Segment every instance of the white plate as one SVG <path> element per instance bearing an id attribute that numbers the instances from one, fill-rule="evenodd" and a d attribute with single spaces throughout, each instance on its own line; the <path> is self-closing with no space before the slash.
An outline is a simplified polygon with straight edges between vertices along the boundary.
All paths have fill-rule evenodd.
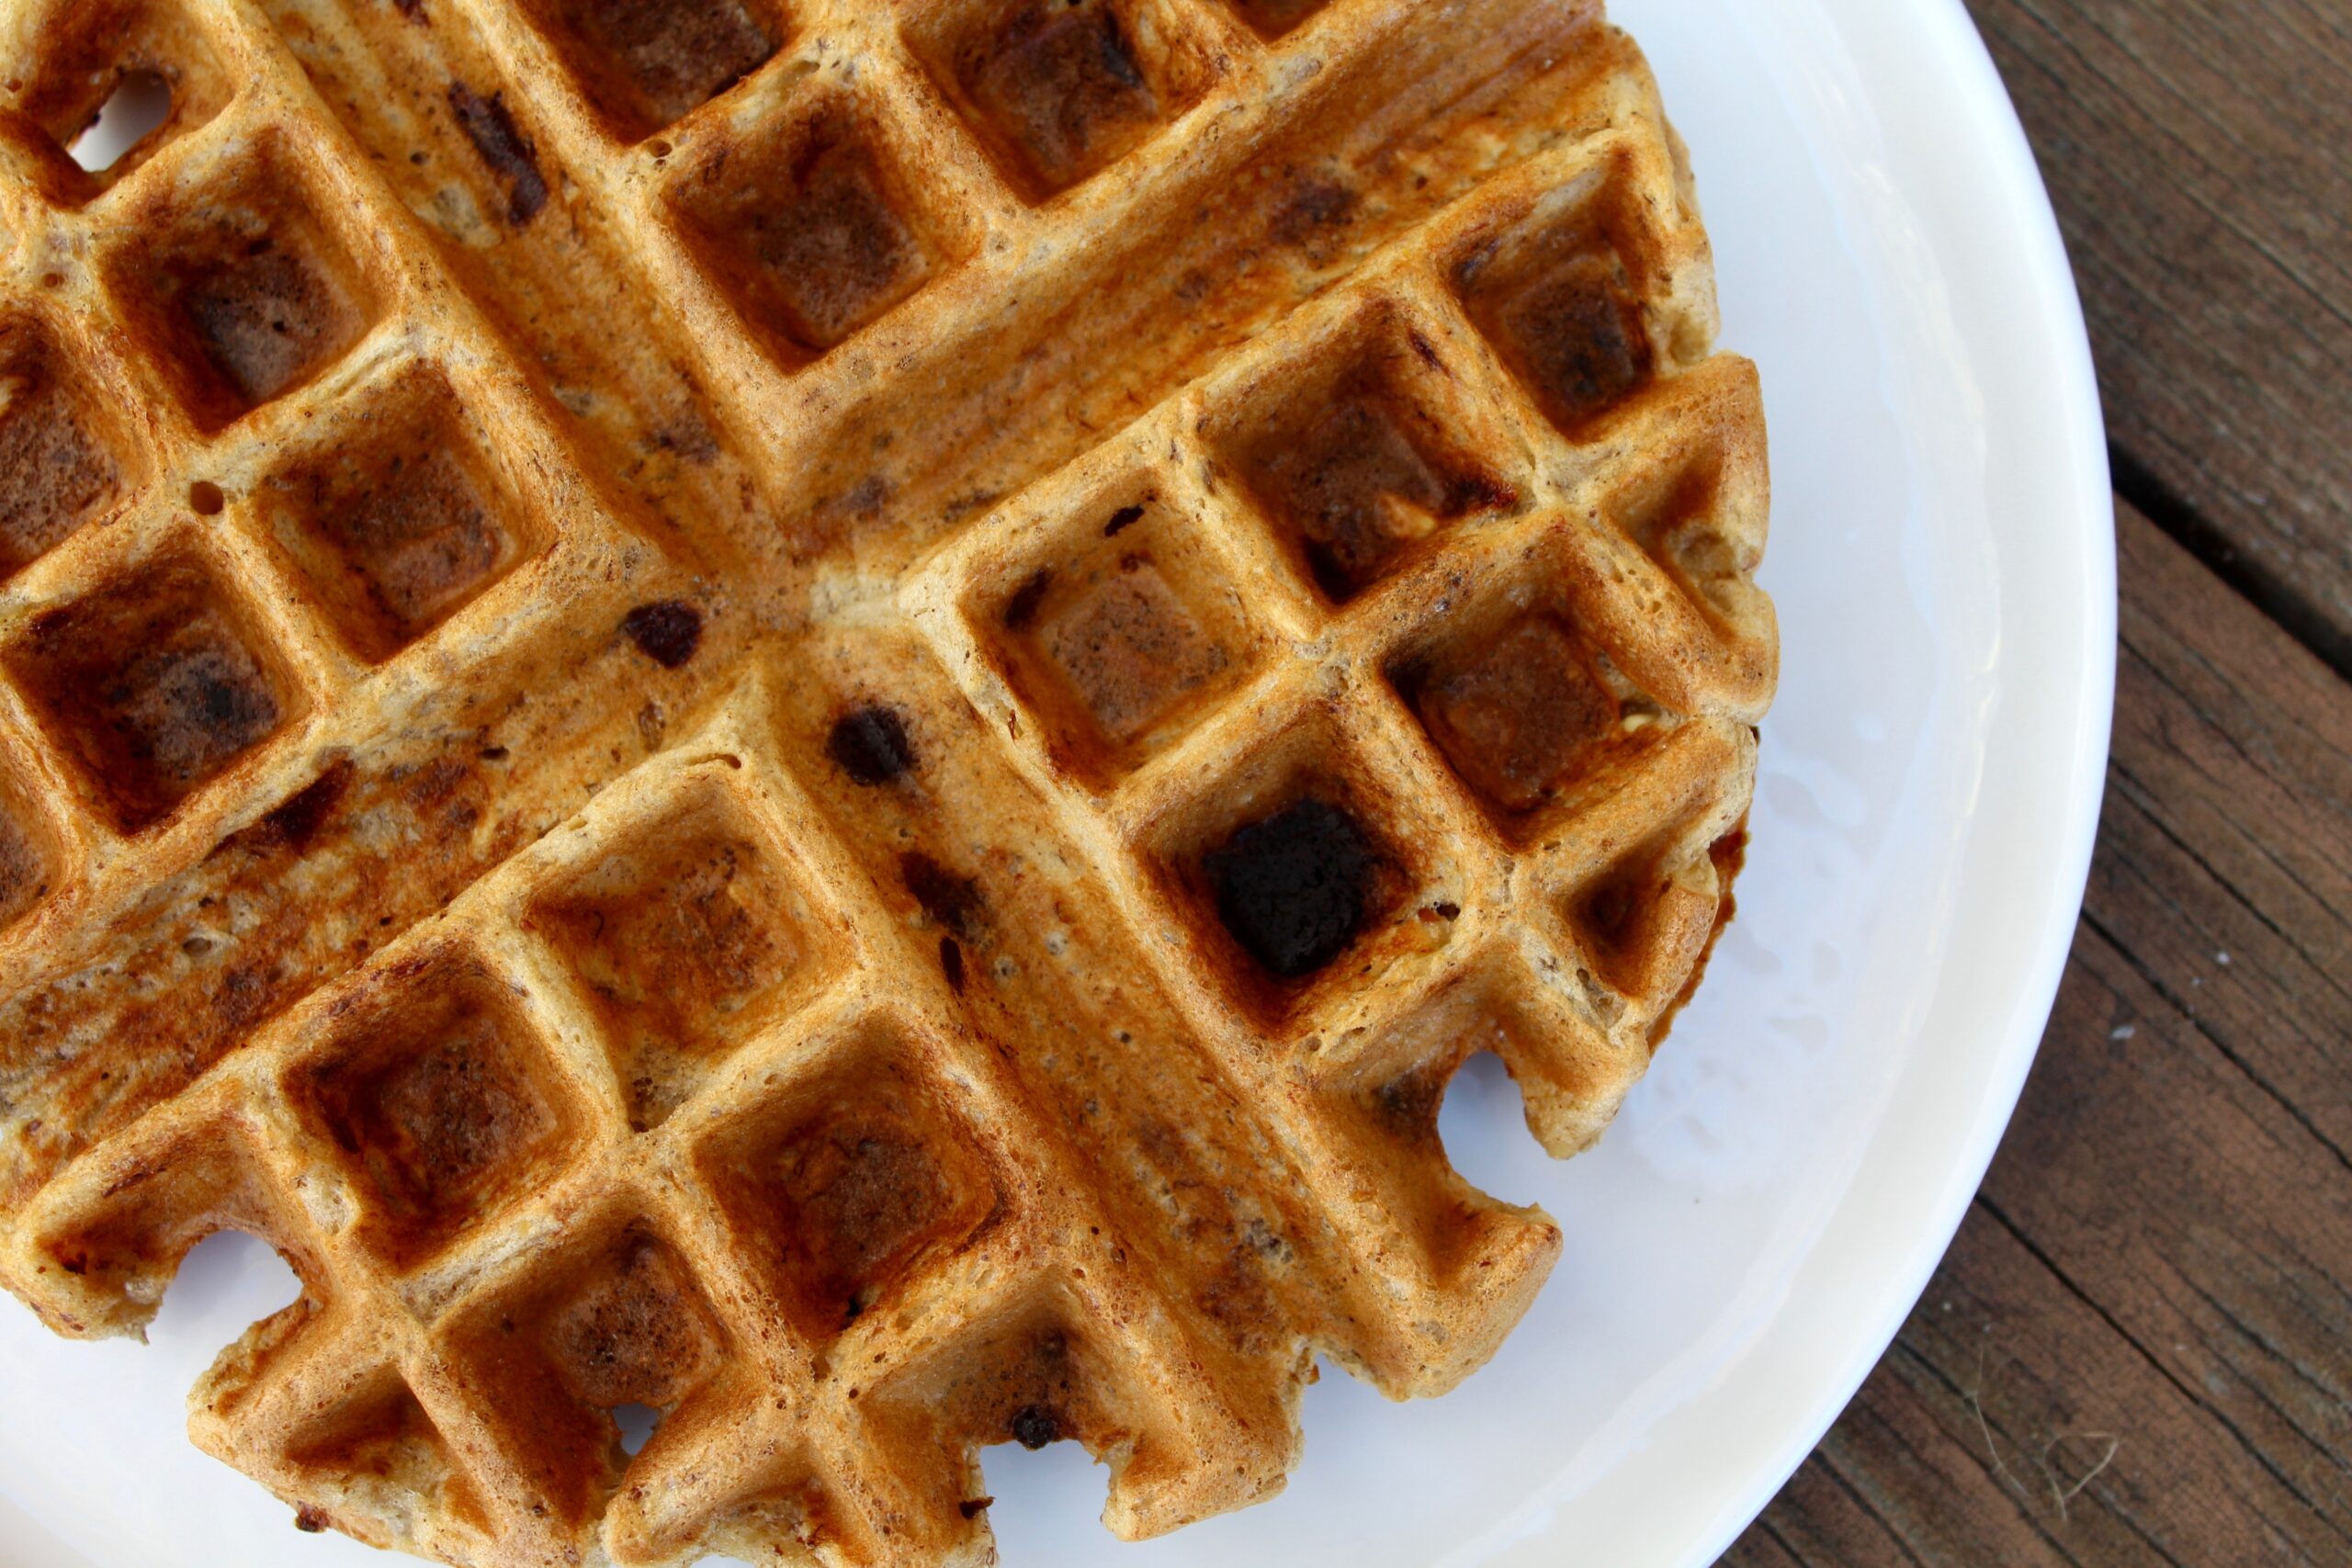
<path id="1" fill-rule="evenodd" d="M 1767 581 L 1786 637 L 1781 693 L 1769 723 L 1742 908 L 1702 991 L 1621 1121 L 1593 1154 L 1554 1166 L 1525 1137 L 1507 1078 L 1475 1066 L 1444 1104 L 1445 1139 L 1471 1179 L 1510 1200 L 1542 1201 L 1566 1230 L 1564 1263 L 1496 1363 L 1447 1400 L 1395 1407 L 1336 1372 L 1307 1395 L 1306 1464 L 1280 1500 L 1121 1551 L 1093 1523 L 1104 1480 L 1072 1446 L 986 1458 L 1007 1563 L 1129 1565 L 1705 1564 L 1770 1498 L 1871 1370 L 1949 1241 L 2008 1116 L 2051 1004 L 2085 879 L 2104 768 L 2113 672 L 2113 545 L 2104 444 L 2080 312 L 2044 193 L 2007 100 L 1958 0 L 1617 0 L 1616 15 L 1648 49 L 1694 156 L 1717 253 L 1727 343 L 1763 367 L 1778 491 Z M 384 1560 L 345 1540 L 298 1536 L 284 1507 L 186 1444 L 182 1394 L 221 1344 L 295 1293 L 290 1274 L 255 1243 L 209 1242 L 175 1285 L 148 1346 L 62 1344 L 0 1303 L 0 1562 L 29 1568 L 340 1568 Z"/>

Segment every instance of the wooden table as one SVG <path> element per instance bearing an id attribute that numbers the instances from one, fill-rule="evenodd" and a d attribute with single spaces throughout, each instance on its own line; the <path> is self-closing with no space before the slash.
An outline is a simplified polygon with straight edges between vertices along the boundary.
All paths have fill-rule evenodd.
<path id="1" fill-rule="evenodd" d="M 2083 1564 L 2352 1564 L 2352 0 L 1970 0 L 2039 151 L 2080 276 L 2101 374 L 2118 494 L 2122 637 L 2114 746 L 2099 845 L 2066 979 L 2016 1120 L 1953 1247 L 1889 1353 L 1816 1452 L 1723 1562 L 1742 1568 Z"/>

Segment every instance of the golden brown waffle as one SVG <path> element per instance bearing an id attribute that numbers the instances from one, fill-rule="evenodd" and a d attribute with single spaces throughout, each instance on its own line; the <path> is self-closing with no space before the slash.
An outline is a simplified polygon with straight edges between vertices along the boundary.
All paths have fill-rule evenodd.
<path id="1" fill-rule="evenodd" d="M 1589 1144 L 1644 1069 L 1726 914 L 1776 643 L 1754 570 L 1768 515 L 1762 417 L 1752 367 L 1712 354 L 1713 279 L 1686 164 L 1635 48 L 1579 0 L 13 0 L 0 21 L 0 1279 L 64 1335 L 137 1333 L 190 1246 L 222 1226 L 266 1237 L 305 1290 L 227 1353 L 192 1397 L 195 1438 L 326 1527 L 457 1563 L 684 1562 L 705 1551 L 840 1563 L 987 1561 L 981 1445 L 1073 1438 L 1111 1467 L 1110 1528 L 1144 1536 L 1272 1494 L 1297 1456 L 1297 1396 L 1320 1350 L 1396 1396 L 1442 1392 L 1489 1357 L 1555 1258 L 1557 1227 L 1457 1178 L 1435 1133 L 1447 1078 L 1474 1052 L 1499 1053 L 1554 1153 Z M 171 118 L 103 175 L 63 152 L 126 72 L 168 84 Z M 622 1451 L 613 1409 L 663 1413 L 641 1453 Z"/>

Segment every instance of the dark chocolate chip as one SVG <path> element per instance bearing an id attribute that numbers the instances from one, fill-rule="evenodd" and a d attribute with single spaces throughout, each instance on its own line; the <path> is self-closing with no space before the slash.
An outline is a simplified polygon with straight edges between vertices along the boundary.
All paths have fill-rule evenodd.
<path id="1" fill-rule="evenodd" d="M 870 786 L 888 783 L 913 769 L 916 760 L 903 720 L 896 710 L 881 705 L 869 705 L 846 715 L 833 725 L 827 744 L 828 756 L 858 785 Z"/>
<path id="2" fill-rule="evenodd" d="M 644 654 L 666 669 L 678 669 L 689 661 L 699 649 L 703 626 L 701 613 L 689 604 L 667 600 L 638 606 L 626 615 L 620 627 Z"/>
<path id="3" fill-rule="evenodd" d="M 1010 1435 L 1025 1449 L 1033 1450 L 1041 1450 L 1062 1436 L 1059 1420 L 1053 1412 L 1040 1405 L 1030 1404 L 1014 1413 L 1009 1423 Z"/>
<path id="4" fill-rule="evenodd" d="M 1327 802 L 1310 797 L 1241 829 L 1204 859 L 1220 918 L 1238 943 L 1262 966 L 1279 977 L 1295 978 L 1322 968 L 1344 951 L 1361 929 L 1380 861 L 1352 816 Z"/>

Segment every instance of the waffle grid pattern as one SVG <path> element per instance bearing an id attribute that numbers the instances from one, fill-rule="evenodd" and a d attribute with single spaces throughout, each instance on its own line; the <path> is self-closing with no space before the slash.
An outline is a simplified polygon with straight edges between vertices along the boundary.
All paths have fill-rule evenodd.
<path id="1" fill-rule="evenodd" d="M 222 1225 L 264 1235 L 295 1264 L 305 1295 L 231 1348 L 190 1400 L 196 1438 L 327 1527 L 455 1563 L 684 1562 L 707 1551 L 838 1562 L 989 1561 L 979 1446 L 1073 1438 L 1112 1466 L 1109 1526 L 1141 1537 L 1271 1495 L 1297 1457 L 1296 1398 L 1319 1349 L 1396 1395 L 1442 1392 L 1490 1357 L 1557 1257 L 1557 1227 L 1462 1182 L 1435 1135 L 1445 1080 L 1477 1050 L 1502 1055 L 1548 1149 L 1583 1148 L 1642 1072 L 1726 917 L 1775 640 L 1753 573 L 1769 509 L 1754 372 L 1716 355 L 1710 264 L 1683 162 L 1636 51 L 1587 4 L 1094 0 L 1072 6 L 450 0 L 80 0 L 9 11 L 0 130 L 0 458 L 52 477 L 0 509 L 0 1278 L 64 1334 L 136 1332 L 189 1246 Z M 174 116 L 112 170 L 85 175 L 62 151 L 120 70 L 164 73 Z M 1245 907 L 1253 854 L 1345 864 L 1344 919 L 1302 938 Z M 642 1452 L 622 1452 L 613 1410 L 662 1413 Z"/>

